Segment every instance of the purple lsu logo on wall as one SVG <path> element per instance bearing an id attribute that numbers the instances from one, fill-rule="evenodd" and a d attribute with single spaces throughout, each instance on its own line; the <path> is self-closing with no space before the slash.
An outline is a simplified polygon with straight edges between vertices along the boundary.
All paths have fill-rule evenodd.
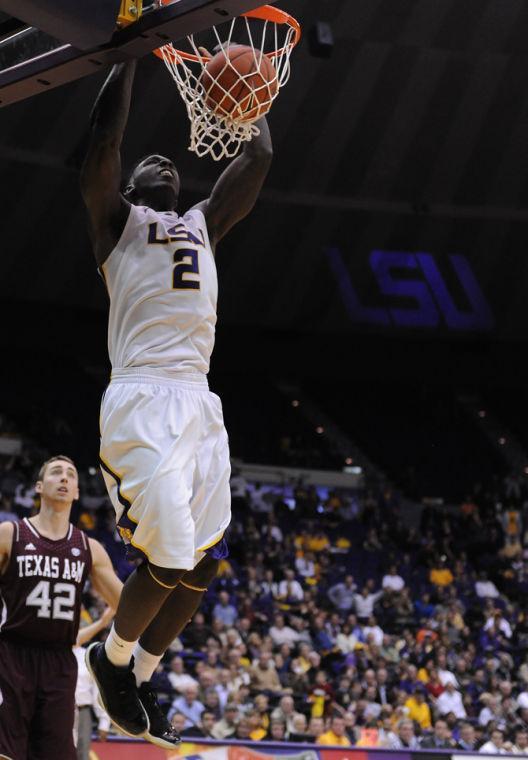
<path id="1" fill-rule="evenodd" d="M 444 326 L 451 330 L 470 331 L 491 331 L 495 326 L 494 317 L 467 259 L 462 255 L 449 254 L 448 258 L 467 300 L 469 308 L 462 310 L 455 303 L 432 254 L 375 250 L 371 251 L 369 259 L 370 268 L 375 277 L 381 295 L 389 297 L 407 297 L 416 302 L 414 306 L 364 306 L 353 284 L 339 248 L 327 248 L 326 252 L 333 272 L 336 277 L 347 312 L 353 323 L 381 326 L 417 327 L 433 329 Z M 401 270 L 406 270 L 413 275 L 413 279 L 406 279 Z"/>

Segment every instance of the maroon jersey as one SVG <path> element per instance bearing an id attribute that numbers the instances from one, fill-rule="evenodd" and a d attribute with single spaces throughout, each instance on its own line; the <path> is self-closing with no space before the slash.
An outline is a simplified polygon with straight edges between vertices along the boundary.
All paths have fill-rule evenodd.
<path id="1" fill-rule="evenodd" d="M 56 647 L 72 646 L 76 640 L 79 624 L 82 591 L 91 568 L 92 559 L 87 536 L 71 524 L 65 539 L 53 540 L 42 536 L 26 517 L 21 523 L 15 523 L 12 548 L 9 562 L 4 574 L 0 576 L 0 636 L 16 641 Z"/>

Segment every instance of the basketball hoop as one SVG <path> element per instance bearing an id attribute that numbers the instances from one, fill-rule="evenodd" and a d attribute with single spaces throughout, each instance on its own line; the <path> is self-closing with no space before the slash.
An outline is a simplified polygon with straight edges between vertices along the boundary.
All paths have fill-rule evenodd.
<path id="1" fill-rule="evenodd" d="M 176 49 L 171 42 L 153 52 L 162 59 L 174 80 L 185 103 L 191 126 L 189 149 L 201 157 L 209 154 L 214 160 L 235 156 L 242 142 L 250 140 L 260 132 L 254 122 L 268 111 L 282 86 L 288 81 L 290 73 L 290 54 L 302 35 L 297 21 L 288 14 L 272 6 L 265 5 L 201 34 L 204 38 L 198 42 L 195 35 L 188 36 L 187 40 L 192 52 Z M 217 76 L 212 77 L 206 68 L 212 57 L 205 54 L 209 49 L 228 51 L 231 46 L 247 46 L 253 54 L 254 68 L 250 74 L 241 74 L 231 62 L 228 54 L 224 52 L 225 64 Z M 245 113 L 238 107 L 225 112 L 221 105 L 212 110 L 210 93 L 213 87 L 215 92 L 221 91 L 232 102 L 233 98 L 219 80 L 227 71 L 248 94 L 244 99 L 258 104 Z M 264 56 L 267 60 L 266 71 L 272 71 L 271 78 L 262 83 L 255 84 L 256 79 L 262 80 L 260 73 Z M 161 0 L 162 4 L 169 4 L 173 0 Z"/>

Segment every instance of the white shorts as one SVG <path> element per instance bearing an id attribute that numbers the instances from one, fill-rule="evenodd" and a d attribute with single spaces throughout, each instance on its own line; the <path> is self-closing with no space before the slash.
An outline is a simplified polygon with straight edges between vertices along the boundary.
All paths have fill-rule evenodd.
<path id="1" fill-rule="evenodd" d="M 228 441 L 219 397 L 209 391 L 205 375 L 178 374 L 163 370 L 132 368 L 113 372 L 111 382 L 103 397 L 101 408 L 101 467 L 108 491 L 116 512 L 118 527 L 124 540 L 155 565 L 166 568 L 190 570 L 194 568 L 206 551 L 219 542 L 230 522 L 230 463 Z"/>

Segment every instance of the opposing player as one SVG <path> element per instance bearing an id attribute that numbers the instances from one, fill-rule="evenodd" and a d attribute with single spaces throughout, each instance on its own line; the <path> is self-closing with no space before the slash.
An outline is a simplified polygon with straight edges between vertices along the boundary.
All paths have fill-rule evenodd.
<path id="1" fill-rule="evenodd" d="M 269 168 L 272 153 L 270 135 L 265 119 L 259 122 L 260 133 L 222 173 L 208 198 L 181 215 L 177 209 L 180 181 L 173 161 L 157 154 L 146 157 L 136 165 L 122 194 L 120 147 L 128 116 L 135 63 L 115 65 L 102 89 L 92 113 L 91 142 L 82 171 L 81 188 L 88 209 L 95 256 L 110 296 L 108 345 L 113 374 L 101 406 L 101 464 L 123 538 L 145 560 L 126 582 L 112 629 L 105 645 L 92 645 L 88 651 L 88 662 L 109 715 L 121 731 L 169 748 L 180 740 L 161 711 L 148 681 L 169 644 L 192 617 L 217 570 L 218 560 L 227 554 L 223 535 L 230 521 L 229 453 L 220 400 L 208 390 L 207 378 L 216 322 L 217 278 L 213 252 L 217 244 L 237 221 L 248 215 L 255 202 Z M 137 691 L 129 688 L 131 670 L 135 676 Z"/>
<path id="2" fill-rule="evenodd" d="M 99 543 L 68 522 L 73 501 L 78 498 L 78 475 L 73 461 L 66 456 L 55 456 L 42 465 L 36 485 L 41 504 L 38 514 L 21 522 L 0 524 L 0 758 L 11 760 L 76 760 L 73 736 L 77 663 L 72 650 L 78 633 L 82 591 L 88 577 L 110 607 L 117 608 L 122 584 L 115 574 L 107 553 Z"/>

